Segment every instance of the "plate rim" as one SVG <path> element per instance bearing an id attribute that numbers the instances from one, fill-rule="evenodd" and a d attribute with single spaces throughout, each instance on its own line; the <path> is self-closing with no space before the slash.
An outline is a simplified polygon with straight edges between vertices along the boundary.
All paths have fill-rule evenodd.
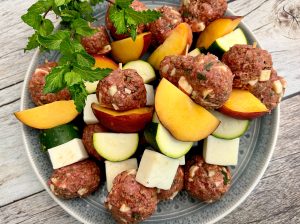
<path id="1" fill-rule="evenodd" d="M 220 220 L 229 214 L 244 202 L 246 198 L 250 195 L 260 181 L 266 170 L 269 164 L 274 152 L 278 137 L 280 118 L 280 104 L 278 104 L 277 108 L 271 112 L 274 120 L 273 127 L 274 127 L 271 132 L 269 142 L 270 146 L 269 149 L 269 153 L 262 167 L 257 174 L 254 182 L 252 182 L 248 188 L 240 198 L 230 207 L 224 212 L 208 221 L 207 223 L 210 224 L 214 223 Z M 23 124 L 21 124 L 22 139 L 23 141 L 28 160 L 36 176 L 43 187 L 54 201 L 66 211 L 66 212 L 79 221 L 83 223 L 88 223 L 85 219 L 78 215 L 70 209 L 65 206 L 50 190 L 47 184 L 43 179 L 37 167 L 34 162 L 33 157 L 30 150 L 29 143 L 26 137 L 25 130 L 26 126 Z M 20 109 L 21 111 L 25 109 L 25 95 L 27 91 L 27 84 L 31 76 L 31 72 L 41 52 L 38 48 L 34 53 L 27 69 L 21 93 Z M 258 45 L 261 46 L 258 40 L 255 35 L 247 25 L 243 21 L 239 25 L 247 29 L 247 35 L 251 35 L 251 38 L 255 39 Z M 227 12 L 234 14 L 228 7 Z"/>

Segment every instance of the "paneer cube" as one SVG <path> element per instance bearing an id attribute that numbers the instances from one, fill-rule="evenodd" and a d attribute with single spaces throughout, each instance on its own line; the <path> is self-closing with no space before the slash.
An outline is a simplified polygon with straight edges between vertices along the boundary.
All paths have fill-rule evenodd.
<path id="1" fill-rule="evenodd" d="M 98 103 L 98 100 L 96 94 L 91 94 L 87 96 L 86 102 L 83 113 L 83 118 L 85 123 L 88 124 L 94 124 L 98 123 L 98 119 L 95 116 L 92 110 L 91 105 L 93 103 Z"/>

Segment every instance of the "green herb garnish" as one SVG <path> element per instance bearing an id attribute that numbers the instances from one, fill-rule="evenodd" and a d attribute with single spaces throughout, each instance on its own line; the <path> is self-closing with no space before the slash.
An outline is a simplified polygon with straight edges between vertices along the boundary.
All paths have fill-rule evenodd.
<path id="1" fill-rule="evenodd" d="M 230 179 L 229 179 L 227 174 L 223 169 L 221 172 L 223 175 L 223 179 L 224 185 L 227 185 L 230 181 Z"/>
<path id="2" fill-rule="evenodd" d="M 204 66 L 204 68 L 206 71 L 210 71 L 210 70 L 214 63 L 212 62 L 210 62 Z"/>
<path id="3" fill-rule="evenodd" d="M 207 78 L 205 74 L 203 73 L 198 72 L 197 74 L 197 78 L 200 80 L 207 80 Z"/>

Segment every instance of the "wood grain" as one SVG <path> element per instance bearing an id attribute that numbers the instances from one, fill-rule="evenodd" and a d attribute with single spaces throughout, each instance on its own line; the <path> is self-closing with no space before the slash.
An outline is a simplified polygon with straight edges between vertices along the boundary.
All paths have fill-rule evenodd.
<path id="1" fill-rule="evenodd" d="M 35 0 L 24 0 L 0 0 L 1 5 L 0 16 L 0 42 L 1 46 L 0 59 L 0 135 L 1 142 L 0 147 L 0 223 L 77 223 L 74 219 L 65 213 L 47 194 L 43 189 L 32 170 L 26 156 L 21 137 L 20 125 L 14 117 L 13 112 L 18 111 L 20 106 L 20 95 L 25 72 L 34 52 L 23 53 L 23 49 L 26 44 L 27 38 L 32 32 L 29 27 L 22 23 L 20 17 Z M 299 159 L 300 141 L 300 123 L 299 106 L 300 97 L 299 95 L 282 102 L 282 113 L 279 138 L 274 155 L 266 173 L 254 191 L 242 205 L 219 223 L 300 223 L 300 207 L 299 183 L 300 163 Z M 300 2 L 296 0 L 229 0 L 229 6 L 236 14 L 245 15 L 244 21 L 254 32 L 264 48 L 268 49 L 272 54 L 275 67 L 281 75 L 285 76 L 288 81 L 287 96 L 300 91 L 300 75 L 299 71 L 300 53 L 299 29 L 297 27 L 290 32 L 288 22 L 279 24 L 278 19 L 278 13 L 282 13 L 283 6 L 297 8 Z"/>

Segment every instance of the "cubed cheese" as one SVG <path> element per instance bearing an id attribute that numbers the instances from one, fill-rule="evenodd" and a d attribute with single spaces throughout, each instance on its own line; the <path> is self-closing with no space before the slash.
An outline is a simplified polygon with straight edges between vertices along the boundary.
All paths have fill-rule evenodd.
<path id="1" fill-rule="evenodd" d="M 154 104 L 154 89 L 152 85 L 146 84 L 145 83 L 146 93 L 146 105 L 149 106 L 153 106 Z"/>
<path id="2" fill-rule="evenodd" d="M 106 179 L 106 183 L 108 192 L 110 192 L 110 191 L 112 187 L 114 178 L 119 174 L 124 171 L 132 169 L 136 169 L 138 168 L 137 163 L 137 159 L 134 158 L 119 162 L 117 162 L 105 161 Z"/>
<path id="3" fill-rule="evenodd" d="M 88 124 L 94 124 L 98 123 L 98 119 L 95 116 L 92 110 L 91 105 L 93 103 L 98 103 L 97 97 L 96 94 L 91 94 L 87 96 L 86 102 L 83 113 L 83 118 L 85 123 Z"/>
<path id="4" fill-rule="evenodd" d="M 179 165 L 185 165 L 185 156 L 181 156 L 183 157 L 178 158 L 179 162 Z"/>
<path id="5" fill-rule="evenodd" d="M 81 161 L 89 157 L 88 156 L 88 155 L 81 140 L 81 139 L 76 138 L 74 139 L 61 145 L 48 149 L 48 151 L 53 168 L 53 169 L 57 169 L 77 162 Z"/>
<path id="6" fill-rule="evenodd" d="M 136 181 L 143 185 L 147 187 L 151 187 L 151 188 L 155 187 L 166 190 L 170 189 L 177 171 L 179 164 L 179 159 L 172 159 L 160 153 L 150 150 L 146 149 L 143 154 L 137 173 L 136 177 Z"/>
<path id="7" fill-rule="evenodd" d="M 234 139 L 230 140 L 220 139 L 213 136 L 209 136 L 204 142 L 203 152 L 203 156 L 206 163 L 217 165 L 221 165 L 225 166 L 232 165 L 237 165 L 238 160 L 239 142 L 239 138 Z"/>

